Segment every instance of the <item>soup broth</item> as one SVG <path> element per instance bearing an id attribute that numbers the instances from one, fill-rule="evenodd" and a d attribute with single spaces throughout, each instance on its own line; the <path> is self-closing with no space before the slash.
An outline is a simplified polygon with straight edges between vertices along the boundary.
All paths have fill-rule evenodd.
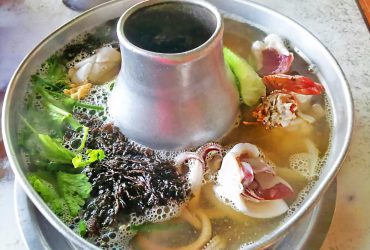
<path id="1" fill-rule="evenodd" d="M 277 228 L 284 220 L 288 216 L 294 213 L 316 179 L 320 172 L 320 166 L 323 162 L 330 143 L 330 111 L 325 99 L 325 95 L 313 97 L 306 106 L 302 108 L 305 113 L 315 116 L 310 108 L 315 104 L 325 108 L 326 114 L 313 123 L 306 122 L 301 120 L 292 126 L 269 129 L 257 124 L 245 125 L 238 120 L 234 129 L 219 142 L 225 149 L 229 149 L 236 144 L 248 142 L 255 145 L 261 150 L 268 161 L 276 167 L 277 174 L 285 179 L 294 190 L 294 196 L 285 199 L 291 209 L 286 214 L 275 218 L 265 219 L 255 219 L 237 211 L 230 205 L 226 204 L 217 197 L 214 190 L 217 180 L 217 174 L 205 180 L 198 197 L 189 196 L 181 201 L 172 200 L 166 204 L 153 207 L 141 215 L 119 213 L 117 221 L 108 226 L 102 227 L 99 234 L 89 234 L 85 236 L 87 240 L 103 248 L 118 249 L 175 249 L 186 246 L 191 247 L 182 249 L 200 249 L 204 245 L 197 245 L 197 240 L 203 236 L 211 239 L 204 249 L 238 249 L 257 240 Z M 61 52 L 70 67 L 89 55 L 96 49 L 102 46 L 110 46 L 117 47 L 117 40 L 114 34 L 116 19 L 88 34 L 80 37 L 70 44 Z M 260 30 L 248 24 L 225 18 L 225 25 L 224 44 L 253 64 L 250 54 L 251 44 L 256 40 L 262 40 L 266 34 Z M 106 104 L 112 84 L 93 86 L 90 96 L 85 99 L 86 103 L 103 106 L 105 110 L 99 111 L 91 110 L 81 107 L 73 109 L 73 116 L 80 120 L 82 114 L 84 121 L 96 119 L 105 124 L 110 122 L 109 111 Z M 295 53 L 295 60 L 291 71 L 317 79 L 309 70 L 310 65 Z M 181 152 L 172 152 L 154 151 L 153 159 L 160 161 L 167 160 L 171 161 Z M 74 137 L 73 133 L 65 138 L 65 147 L 69 149 L 76 149 L 81 141 L 81 136 Z M 248 121 L 252 119 L 251 114 L 256 107 L 241 106 L 240 120 Z M 66 224 L 78 232 L 80 217 L 74 218 L 63 218 Z M 31 101 L 30 109 L 40 109 L 37 98 Z M 312 159 L 312 148 L 317 152 L 319 158 Z M 140 145 L 130 142 L 135 147 L 147 150 Z M 48 71 L 46 67 L 40 70 L 39 74 Z"/>

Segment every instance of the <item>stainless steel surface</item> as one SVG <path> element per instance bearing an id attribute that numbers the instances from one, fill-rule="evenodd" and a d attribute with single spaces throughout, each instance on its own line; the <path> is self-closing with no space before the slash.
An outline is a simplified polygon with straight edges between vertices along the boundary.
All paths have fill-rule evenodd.
<path id="1" fill-rule="evenodd" d="M 111 0 L 63 0 L 63 3 L 68 7 L 74 10 L 79 11 L 85 11 L 98 5 L 107 2 Z"/>
<path id="2" fill-rule="evenodd" d="M 226 13 L 231 13 L 236 17 L 246 20 L 266 31 L 276 33 L 288 39 L 293 47 L 299 48 L 301 52 L 309 57 L 310 61 L 317 66 L 319 78 L 324 84 L 327 91 L 329 102 L 333 112 L 332 120 L 333 126 L 332 146 L 320 177 L 296 213 L 291 216 L 282 226 L 253 244 L 250 248 L 259 248 L 271 245 L 293 230 L 295 230 L 296 223 L 313 208 L 330 184 L 338 170 L 347 150 L 351 135 L 353 116 L 352 102 L 347 83 L 337 63 L 321 43 L 313 36 L 303 28 L 291 20 L 271 10 L 251 2 L 234 0 L 227 1 L 221 0 L 212 0 L 214 5 Z M 140 1 L 134 0 L 127 1 L 116 1 L 108 3 L 87 12 L 70 22 L 50 35 L 31 52 L 21 64 L 12 79 L 9 86 L 4 103 L 2 121 L 3 137 L 7 153 L 14 172 L 28 196 L 50 223 L 65 236 L 77 245 L 87 248 L 97 248 L 75 234 L 57 218 L 37 194 L 26 180 L 27 166 L 23 157 L 21 157 L 20 150 L 17 144 L 17 128 L 19 123 L 18 118 L 15 114 L 22 109 L 22 103 L 18 100 L 23 100 L 25 93 L 25 86 L 29 81 L 30 76 L 48 56 L 65 45 L 69 41 L 80 33 L 91 29 L 97 25 L 115 17 L 119 17 L 128 8 Z"/>
<path id="3" fill-rule="evenodd" d="M 236 120 L 239 108 L 239 95 L 235 86 L 226 70 L 222 51 L 223 29 L 223 22 L 221 16 L 216 8 L 206 2 L 189 0 L 175 1 L 156 0 L 144 2 L 131 8 L 122 15 L 117 26 L 117 32 L 120 43 L 122 59 L 122 67 L 109 100 L 109 111 L 116 125 L 130 138 L 151 148 L 173 150 L 202 145 L 206 142 L 219 139 L 231 130 Z M 125 26 L 131 16 L 135 14 L 135 22 L 142 22 L 148 9 L 159 9 L 166 19 L 170 18 L 168 14 L 175 10 L 183 15 L 192 16 L 186 21 L 192 24 L 202 22 L 210 32 L 211 36 L 201 45 L 188 51 L 176 53 L 162 53 L 145 50 L 132 43 L 125 32 Z M 150 31 L 160 29 L 166 31 L 179 28 L 169 22 L 167 27 L 150 27 Z M 139 30 L 138 35 L 142 36 L 143 31 Z M 151 22 L 159 22 L 158 18 Z M 157 36 L 164 36 L 158 32 Z"/>
<path id="4" fill-rule="evenodd" d="M 79 249 L 69 241 L 52 226 L 37 209 L 27 197 L 19 184 L 15 182 L 14 195 L 14 199 L 18 224 L 27 247 L 31 250 L 36 249 L 40 250 L 49 249 L 56 250 L 60 249 L 67 250 L 72 250 Z M 328 190 L 320 201 L 315 207 L 311 213 L 307 214 L 297 228 L 283 239 L 280 243 L 272 248 L 275 250 L 298 249 L 319 249 L 322 244 L 329 229 L 334 211 L 336 200 L 336 187 L 337 183 L 333 182 Z"/>

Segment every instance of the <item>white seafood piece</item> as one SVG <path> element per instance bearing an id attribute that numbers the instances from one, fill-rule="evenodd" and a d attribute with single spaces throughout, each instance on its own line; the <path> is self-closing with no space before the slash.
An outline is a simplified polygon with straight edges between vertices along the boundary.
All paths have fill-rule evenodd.
<path id="1" fill-rule="evenodd" d="M 189 163 L 189 171 L 188 175 L 189 183 L 191 188 L 191 192 L 192 192 L 194 196 L 198 196 L 200 193 L 201 188 L 203 179 L 204 171 L 203 166 L 201 162 L 197 160 L 194 160 Z"/>
<path id="2" fill-rule="evenodd" d="M 257 41 L 252 44 L 252 52 L 256 60 L 257 65 L 257 69 L 260 75 L 266 75 L 273 74 L 284 73 L 288 72 L 294 59 L 293 53 L 292 55 L 285 46 L 283 41 L 278 35 L 274 34 L 270 34 L 265 37 L 263 41 Z"/>
<path id="3" fill-rule="evenodd" d="M 192 194 L 195 196 L 199 195 L 201 188 L 203 179 L 204 171 L 205 164 L 203 158 L 198 155 L 197 153 L 191 152 L 186 152 L 179 154 L 175 159 L 175 165 L 179 167 L 180 166 L 186 161 L 189 160 L 189 164 L 188 165 L 189 167 L 188 178 Z"/>
<path id="4" fill-rule="evenodd" d="M 111 80 L 117 75 L 120 69 L 121 61 L 121 57 L 120 53 L 116 50 L 110 47 L 104 47 L 97 50 L 95 54 L 75 64 L 73 68 L 69 70 L 69 76 L 72 82 L 76 83 L 81 84 L 85 82 L 90 82 L 94 84 L 102 84 Z"/>
<path id="5" fill-rule="evenodd" d="M 272 167 L 261 158 L 259 149 L 254 145 L 247 143 L 241 143 L 234 146 L 225 156 L 218 174 L 218 184 L 214 188 L 215 193 L 220 200 L 225 201 L 235 209 L 249 216 L 256 218 L 271 218 L 281 215 L 287 211 L 288 207 L 284 200 L 279 197 L 292 193 L 293 191 L 289 184 L 284 180 L 276 175 Z M 252 160 L 246 160 L 249 162 L 239 162 L 241 156 Z"/>
<path id="6" fill-rule="evenodd" d="M 262 219 L 273 218 L 281 215 L 285 213 L 288 209 L 286 202 L 282 199 L 256 202 L 250 201 L 246 199 L 239 193 L 229 190 L 223 186 L 215 186 L 214 189 L 217 197 L 221 200 L 226 200 L 230 202 L 233 208 L 242 213 L 248 216 L 255 218 Z"/>

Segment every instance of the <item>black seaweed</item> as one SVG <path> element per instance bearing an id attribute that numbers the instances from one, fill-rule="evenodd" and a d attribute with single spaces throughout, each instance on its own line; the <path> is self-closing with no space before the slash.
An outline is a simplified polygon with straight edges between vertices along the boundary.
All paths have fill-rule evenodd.
<path id="1" fill-rule="evenodd" d="M 184 175 L 179 174 L 172 162 L 158 159 L 150 149 L 143 149 L 131 142 L 120 132 L 118 128 L 110 124 L 103 125 L 101 121 L 97 119 L 92 119 L 80 114 L 78 118 L 86 126 L 90 127 L 90 132 L 87 144 L 87 148 L 104 150 L 106 157 L 103 161 L 97 162 L 88 167 L 85 171 L 92 185 L 91 198 L 87 203 L 83 217 L 87 222 L 89 233 L 94 234 L 99 234 L 100 228 L 109 226 L 116 222 L 120 214 L 127 215 L 134 213 L 141 216 L 147 210 L 154 207 L 165 205 L 172 201 L 180 202 L 185 200 L 190 192 Z"/>

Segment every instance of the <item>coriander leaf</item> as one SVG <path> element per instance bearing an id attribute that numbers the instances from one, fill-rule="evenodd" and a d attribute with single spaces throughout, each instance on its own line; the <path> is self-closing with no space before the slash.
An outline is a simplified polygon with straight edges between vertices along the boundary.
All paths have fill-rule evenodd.
<path id="1" fill-rule="evenodd" d="M 40 153 L 42 156 L 52 162 L 70 164 L 72 160 L 75 156 L 76 154 L 73 152 L 64 147 L 61 143 L 56 140 L 45 134 L 38 134 L 38 138 L 41 143 L 40 144 L 42 150 Z"/>
<path id="2" fill-rule="evenodd" d="M 47 108 L 49 116 L 55 121 L 56 121 L 61 128 L 63 123 L 67 123 L 72 129 L 76 131 L 78 129 L 83 127 L 83 125 L 73 118 L 72 114 L 48 102 L 46 102 L 45 105 Z"/>
<path id="3" fill-rule="evenodd" d="M 85 204 L 85 200 L 89 197 L 92 187 L 88 180 L 88 177 L 84 174 L 72 174 L 61 172 L 57 172 L 56 176 L 58 185 L 58 189 L 62 198 L 64 199 L 68 207 L 71 216 L 77 216 L 81 208 Z"/>
<path id="4" fill-rule="evenodd" d="M 42 171 L 37 171 L 27 176 L 28 180 L 35 190 L 38 192 L 45 202 L 51 209 L 55 214 L 59 215 L 63 215 L 64 211 L 66 207 L 65 201 L 62 199 L 60 197 L 55 186 L 56 185 L 56 181 L 54 177 L 48 172 Z"/>
<path id="5" fill-rule="evenodd" d="M 56 175 L 45 171 L 37 171 L 28 175 L 29 182 L 40 195 L 53 212 L 60 216 L 73 217 L 77 216 L 81 208 L 85 204 L 85 200 L 88 198 L 92 188 L 85 174 L 72 174 L 61 172 L 57 172 Z"/>

